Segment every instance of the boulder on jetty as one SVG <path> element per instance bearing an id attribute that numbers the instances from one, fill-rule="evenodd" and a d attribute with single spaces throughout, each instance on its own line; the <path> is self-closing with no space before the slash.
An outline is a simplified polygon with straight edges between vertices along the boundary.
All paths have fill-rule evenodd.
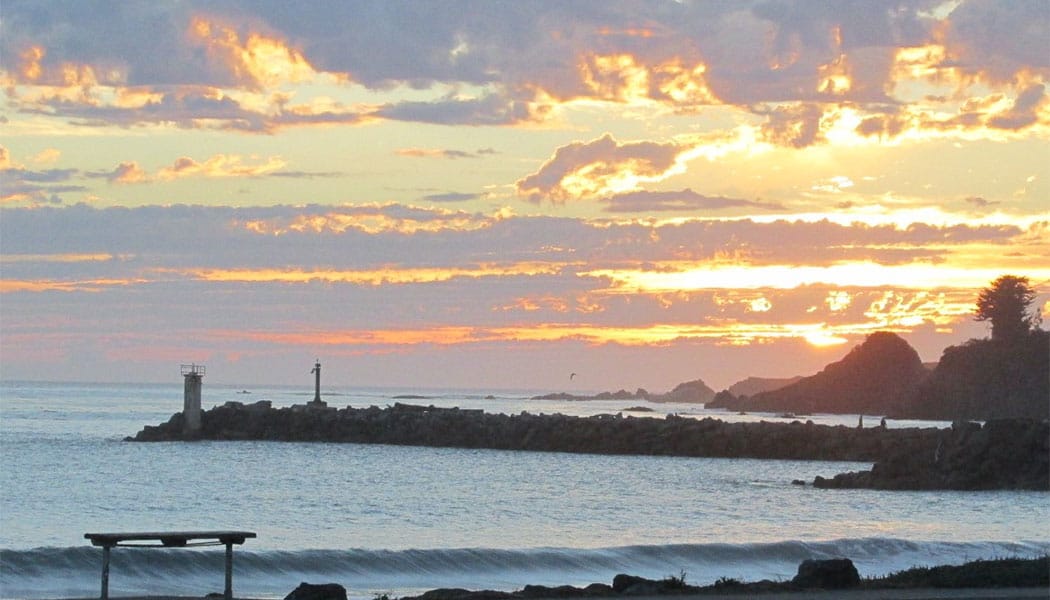
<path id="1" fill-rule="evenodd" d="M 345 587 L 339 584 L 334 583 L 324 584 L 312 584 L 303 582 L 283 599 L 285 600 L 347 600 L 347 593 Z"/>
<path id="2" fill-rule="evenodd" d="M 915 440 L 905 440 L 884 458 L 877 461 L 870 471 L 843 473 L 828 479 L 817 476 L 813 486 L 823 488 L 862 488 L 892 490 L 917 490 L 932 489 L 977 490 L 1009 489 L 1050 490 L 1050 423 L 1043 421 L 1012 419 L 987 421 L 984 425 L 968 422 L 956 422 L 950 429 L 938 431 L 935 437 L 919 443 Z"/>

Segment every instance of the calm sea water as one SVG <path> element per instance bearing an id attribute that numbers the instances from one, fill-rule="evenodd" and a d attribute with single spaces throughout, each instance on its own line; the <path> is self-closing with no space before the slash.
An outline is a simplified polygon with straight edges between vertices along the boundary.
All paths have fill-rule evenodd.
<path id="1" fill-rule="evenodd" d="M 438 587 L 516 590 L 529 583 L 552 585 L 607 582 L 620 571 L 656 578 L 684 572 L 689 583 L 707 584 L 723 576 L 741 579 L 790 579 L 804 558 L 847 556 L 866 577 L 918 565 L 957 563 L 980 558 L 1050 553 L 1050 494 L 1034 492 L 887 492 L 816 489 L 791 485 L 790 481 L 871 467 L 865 463 L 606 456 L 358 445 L 245 442 L 127 444 L 122 439 L 181 410 L 182 385 L 115 385 L 6 382 L 0 388 L 0 598 L 86 597 L 98 594 L 101 556 L 82 536 L 87 531 L 246 529 L 259 535 L 235 551 L 235 592 L 242 596 L 281 598 L 302 581 L 342 583 L 355 598 L 407 594 Z M 116 549 L 110 582 L 112 594 L 202 594 L 222 589 L 223 551 Z M 523 411 L 583 415 L 616 412 L 640 402 L 562 402 L 529 400 L 536 392 L 331 389 L 325 398 L 331 406 L 384 406 L 397 401 L 469 408 L 512 414 Z M 267 399 L 282 407 L 311 400 L 312 390 L 210 386 L 205 382 L 203 405 Z M 737 420 L 779 420 L 776 415 L 739 415 L 688 405 L 649 405 L 658 419 L 668 412 Z M 857 425 L 858 416 L 815 415 L 814 422 Z M 947 426 L 943 423 L 889 423 L 893 426 Z M 425 395 L 426 399 L 400 400 L 402 394 Z"/>

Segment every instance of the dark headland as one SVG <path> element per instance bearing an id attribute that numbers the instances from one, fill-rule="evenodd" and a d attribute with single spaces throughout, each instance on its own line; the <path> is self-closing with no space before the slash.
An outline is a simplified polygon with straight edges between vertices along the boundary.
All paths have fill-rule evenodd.
<path id="1" fill-rule="evenodd" d="M 931 367 L 923 364 L 917 352 L 901 336 L 888 332 L 875 332 L 840 360 L 827 365 L 818 373 L 791 381 L 781 386 L 753 387 L 751 395 L 724 390 L 706 404 L 707 408 L 750 411 L 887 415 L 891 417 L 953 421 L 1010 418 L 1047 419 L 1050 415 L 1050 332 L 1034 330 L 1012 340 L 975 340 L 945 349 L 939 362 Z"/>

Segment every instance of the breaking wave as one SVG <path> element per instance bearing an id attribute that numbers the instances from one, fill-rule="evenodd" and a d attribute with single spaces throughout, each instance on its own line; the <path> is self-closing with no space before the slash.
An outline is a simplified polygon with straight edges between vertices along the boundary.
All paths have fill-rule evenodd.
<path id="1" fill-rule="evenodd" d="M 867 538 L 812 542 L 792 541 L 756 544 L 687 544 L 586 549 L 548 548 L 514 550 L 474 548 L 388 551 L 356 549 L 340 550 L 258 551 L 239 548 L 234 551 L 234 591 L 241 596 L 281 598 L 302 581 L 317 583 L 336 582 L 346 586 L 354 598 L 371 598 L 383 592 L 398 596 L 441 587 L 513 590 L 528 584 L 551 585 L 584 585 L 594 582 L 610 583 L 617 572 L 655 578 L 685 573 L 689 583 L 705 585 L 723 576 L 751 581 L 791 579 L 801 561 L 810 558 L 849 557 L 863 576 L 877 576 L 915 566 L 928 566 L 999 557 L 1035 557 L 1050 553 L 1050 542 L 919 542 L 882 538 Z M 223 590 L 224 554 L 223 550 L 117 548 L 112 551 L 110 590 L 114 595 L 143 594 L 200 595 Z M 101 549 L 86 546 L 24 550 L 0 550 L 0 598 L 88 597 L 99 593 Z"/>

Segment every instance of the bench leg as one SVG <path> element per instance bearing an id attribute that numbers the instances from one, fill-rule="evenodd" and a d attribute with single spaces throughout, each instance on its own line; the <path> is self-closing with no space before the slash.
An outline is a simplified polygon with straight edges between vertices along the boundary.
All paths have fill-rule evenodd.
<path id="1" fill-rule="evenodd" d="M 231 543 L 226 543 L 225 564 L 225 579 L 224 600 L 233 600 L 232 589 L 233 544 Z"/>
<path id="2" fill-rule="evenodd" d="M 108 600 L 109 597 L 108 592 L 110 561 L 110 546 L 103 546 L 102 549 L 103 554 L 101 580 L 101 592 L 100 596 L 101 600 Z"/>

